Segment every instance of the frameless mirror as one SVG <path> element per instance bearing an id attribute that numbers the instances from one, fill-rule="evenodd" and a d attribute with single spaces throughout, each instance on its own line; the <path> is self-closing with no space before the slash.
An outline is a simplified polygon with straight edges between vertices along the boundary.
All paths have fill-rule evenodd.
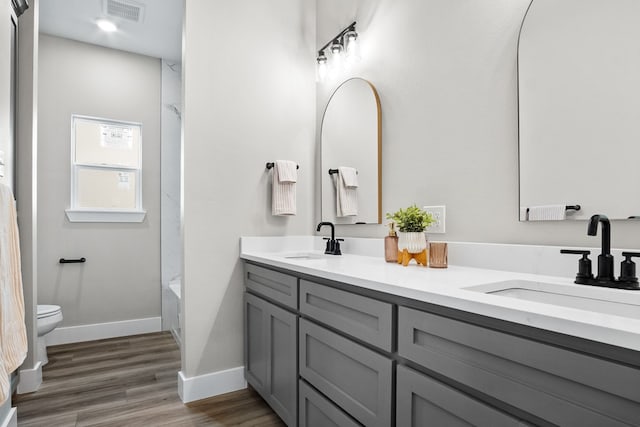
<path id="1" fill-rule="evenodd" d="M 533 0 L 522 24 L 518 50 L 520 211 L 520 220 L 526 220 L 526 208 L 538 209 L 543 206 L 581 205 L 579 211 L 569 210 L 566 219 L 586 219 L 595 213 L 606 213 L 610 218 L 621 219 L 640 215 L 640 194 L 636 191 L 640 182 L 640 43 L 640 2 L 636 0 Z"/>
<path id="2" fill-rule="evenodd" d="M 373 84 L 361 78 L 352 78 L 342 83 L 335 91 L 329 100 L 323 116 L 321 130 L 321 214 L 323 220 L 343 224 L 381 223 L 381 110 L 379 97 Z M 351 181 L 348 175 L 348 171 L 352 171 Z"/>

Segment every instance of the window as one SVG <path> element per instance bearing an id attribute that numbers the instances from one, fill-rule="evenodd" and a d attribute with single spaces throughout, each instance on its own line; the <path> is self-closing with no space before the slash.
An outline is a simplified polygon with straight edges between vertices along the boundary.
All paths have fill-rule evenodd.
<path id="1" fill-rule="evenodd" d="M 70 208 L 66 212 L 70 222 L 143 222 L 146 213 L 142 207 L 141 180 L 142 124 L 73 115 L 72 119 L 71 140 L 71 195 Z"/>

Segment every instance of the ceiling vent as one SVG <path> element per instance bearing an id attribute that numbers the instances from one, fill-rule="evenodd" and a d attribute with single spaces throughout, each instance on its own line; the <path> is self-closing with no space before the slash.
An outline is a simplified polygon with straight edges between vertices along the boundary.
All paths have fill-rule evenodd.
<path id="1" fill-rule="evenodd" d="M 134 22 L 142 22 L 144 17 L 144 5 L 130 0 L 104 0 L 104 11 L 107 15 L 124 19 Z"/>

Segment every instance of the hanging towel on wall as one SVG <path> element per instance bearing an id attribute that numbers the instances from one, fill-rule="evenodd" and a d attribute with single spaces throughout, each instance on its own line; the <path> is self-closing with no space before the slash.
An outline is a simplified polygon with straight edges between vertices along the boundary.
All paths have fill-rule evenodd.
<path id="1" fill-rule="evenodd" d="M 272 198 L 272 214 L 281 216 L 288 215 L 296 215 L 296 193 L 297 171 L 297 163 L 292 161 L 282 160 L 277 160 L 274 162 L 273 173 Z"/>
<path id="2" fill-rule="evenodd" d="M 529 207 L 528 220 L 530 221 L 553 220 L 566 220 L 566 205 L 564 204 L 562 205 L 549 205 L 535 206 Z"/>
<path id="3" fill-rule="evenodd" d="M 10 396 L 10 374 L 20 366 L 26 357 L 27 349 L 27 344 L 24 303 L 21 270 L 19 239 L 15 201 L 10 188 L 4 184 L 0 184 L 0 401 L 4 402 Z"/>
<path id="4" fill-rule="evenodd" d="M 358 216 L 358 201 L 357 194 L 358 182 L 357 169 L 350 167 L 338 167 L 338 176 L 336 180 L 336 204 L 337 210 L 336 217 L 354 216 Z"/>
<path id="5" fill-rule="evenodd" d="M 528 213 L 529 209 L 525 207 L 520 207 L 520 213 L 519 217 L 520 221 L 527 221 L 528 219 Z"/>

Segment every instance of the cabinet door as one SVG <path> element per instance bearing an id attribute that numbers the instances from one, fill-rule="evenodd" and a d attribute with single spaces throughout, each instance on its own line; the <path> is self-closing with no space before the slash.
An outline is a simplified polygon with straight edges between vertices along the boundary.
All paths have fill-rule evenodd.
<path id="1" fill-rule="evenodd" d="M 268 397 L 267 401 L 288 426 L 295 426 L 297 418 L 297 387 L 298 383 L 297 372 L 297 315 L 266 302 L 267 308 L 266 312 L 268 361 L 267 371 L 268 385 L 267 393 Z"/>
<path id="2" fill-rule="evenodd" d="M 397 366 L 397 427 L 418 427 L 430 425 L 437 426 L 463 427 L 474 426 L 482 427 L 525 426 L 520 421 L 431 378 L 404 366 Z"/>
<path id="3" fill-rule="evenodd" d="M 366 426 L 389 427 L 392 421 L 392 393 L 393 383 L 392 379 L 393 361 L 365 347 L 302 318 L 299 326 L 300 334 L 300 375 L 316 388 L 359 422 Z"/>
<path id="4" fill-rule="evenodd" d="M 295 426 L 297 417 L 297 316 L 266 301 L 249 293 L 245 293 L 245 376 L 248 381 L 288 426 Z"/>
<path id="5" fill-rule="evenodd" d="M 256 391 L 264 397 L 267 389 L 267 356 L 268 356 L 266 339 L 267 333 L 266 329 L 267 325 L 265 321 L 266 317 L 266 302 L 250 294 L 244 293 L 244 310 L 245 330 L 244 339 L 245 377 L 248 383 L 252 385 Z"/>

